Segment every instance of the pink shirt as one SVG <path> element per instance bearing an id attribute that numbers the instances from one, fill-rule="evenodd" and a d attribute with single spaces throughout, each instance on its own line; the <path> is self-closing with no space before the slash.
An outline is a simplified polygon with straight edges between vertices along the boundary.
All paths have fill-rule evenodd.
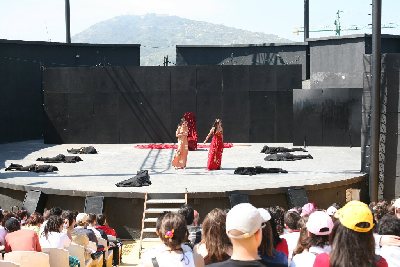
<path id="1" fill-rule="evenodd" d="M 5 250 L 6 252 L 15 251 L 34 251 L 41 252 L 42 250 L 39 241 L 38 235 L 32 230 L 24 229 L 23 229 L 10 233 L 8 233 L 5 238 Z"/>

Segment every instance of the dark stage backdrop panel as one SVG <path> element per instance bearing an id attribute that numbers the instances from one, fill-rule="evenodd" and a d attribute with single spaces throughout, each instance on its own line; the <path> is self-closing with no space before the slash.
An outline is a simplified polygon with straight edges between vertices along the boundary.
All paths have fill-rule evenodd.
<path id="1" fill-rule="evenodd" d="M 356 88 L 333 88 L 330 89 L 294 90 L 293 103 L 293 119 L 294 123 L 293 134 L 294 132 L 293 141 L 294 145 L 305 145 L 340 146 L 361 146 L 361 113 L 362 89 Z"/>
<path id="2" fill-rule="evenodd" d="M 177 123 L 184 113 L 190 111 L 196 114 L 199 139 L 201 142 L 208 133 L 215 119 L 223 118 L 225 139 L 228 142 L 292 142 L 292 88 L 301 87 L 301 66 L 291 66 L 201 66 L 179 67 L 114 67 L 82 68 L 63 68 L 45 69 L 44 74 L 44 91 L 46 120 L 45 143 L 129 143 L 152 142 L 176 142 L 175 132 Z M 284 81 L 285 68 L 288 75 L 296 77 Z"/>

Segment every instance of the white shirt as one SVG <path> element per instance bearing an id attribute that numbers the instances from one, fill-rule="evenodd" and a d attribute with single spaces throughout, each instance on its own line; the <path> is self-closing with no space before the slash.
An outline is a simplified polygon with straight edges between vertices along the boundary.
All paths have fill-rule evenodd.
<path id="1" fill-rule="evenodd" d="M 143 253 L 140 266 L 145 266 L 145 263 L 150 262 L 152 258 L 156 258 L 157 261 L 160 267 L 176 267 L 180 266 L 187 267 L 195 267 L 193 253 L 190 247 L 186 245 L 182 244 L 183 253 L 179 252 L 172 252 L 168 250 L 170 249 L 163 244 L 162 245 L 146 251 Z"/>
<path id="2" fill-rule="evenodd" d="M 312 267 L 314 263 L 316 256 L 317 255 L 323 253 L 328 253 L 332 250 L 330 246 L 324 246 L 323 248 L 319 247 L 311 246 L 308 251 L 304 251 L 300 254 L 296 254 L 292 259 L 291 264 L 290 262 L 290 267 Z"/>
<path id="3" fill-rule="evenodd" d="M 39 241 L 42 248 L 58 248 L 63 249 L 69 247 L 71 241 L 68 237 L 66 233 L 50 232 L 49 232 L 47 236 L 47 237 L 43 234 L 40 236 Z"/>
<path id="4" fill-rule="evenodd" d="M 292 257 L 293 252 L 296 247 L 300 236 L 300 232 L 299 231 L 297 232 L 292 232 L 281 235 L 280 237 L 285 239 L 287 241 L 289 254 L 288 257 L 289 261 Z"/>
<path id="5" fill-rule="evenodd" d="M 97 238 L 102 238 L 101 233 L 94 227 L 90 225 L 86 227 L 88 228 L 86 229 L 91 229 L 95 234 Z"/>
<path id="6" fill-rule="evenodd" d="M 387 262 L 389 267 L 399 267 L 400 265 L 400 247 L 394 246 L 382 246 L 380 250 L 380 254 Z"/>

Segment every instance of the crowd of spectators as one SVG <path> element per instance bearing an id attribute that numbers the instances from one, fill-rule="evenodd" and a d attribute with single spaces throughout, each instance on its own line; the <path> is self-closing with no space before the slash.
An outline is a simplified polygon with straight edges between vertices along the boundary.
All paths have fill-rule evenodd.
<path id="1" fill-rule="evenodd" d="M 161 242 L 160 246 L 145 251 L 142 255 L 141 266 L 158 266 L 162 267 L 173 266 L 262 266 L 281 267 L 285 266 L 296 267 L 327 267 L 360 266 L 391 267 L 400 266 L 400 199 L 391 202 L 383 201 L 368 204 L 358 201 L 351 201 L 342 207 L 335 203 L 329 207 L 321 208 L 312 203 L 286 210 L 279 206 L 264 208 L 256 208 L 248 203 L 242 203 L 235 206 L 231 210 L 214 209 L 207 214 L 202 222 L 193 223 L 193 217 L 199 217 L 198 212 L 193 210 L 190 206 L 184 205 L 177 213 L 165 212 L 158 218 L 156 229 Z"/>
<path id="2" fill-rule="evenodd" d="M 107 224 L 106 216 L 102 214 L 97 215 L 93 214 L 80 213 L 76 211 L 63 210 L 57 206 L 41 214 L 37 212 L 30 214 L 25 210 L 12 211 L 0 210 L 0 249 L 4 254 L 13 251 L 35 251 L 40 252 L 44 249 L 51 248 L 67 249 L 72 244 L 83 246 L 86 260 L 99 258 L 106 250 L 113 250 L 113 265 L 116 266 L 120 264 L 120 255 L 119 251 L 122 244 L 117 238 L 116 231 Z M 85 266 L 85 263 L 80 263 L 78 258 L 69 255 L 70 266 Z M 106 246 L 99 244 L 100 237 L 108 242 Z"/>

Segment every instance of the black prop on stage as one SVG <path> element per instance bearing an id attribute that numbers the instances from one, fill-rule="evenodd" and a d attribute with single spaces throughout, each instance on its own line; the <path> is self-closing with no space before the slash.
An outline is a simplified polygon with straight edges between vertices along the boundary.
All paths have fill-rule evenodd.
<path id="1" fill-rule="evenodd" d="M 47 198 L 46 194 L 38 190 L 32 190 L 27 192 L 26 192 L 24 200 L 22 204 L 22 209 L 23 209 L 27 210 L 29 214 L 31 214 L 36 211 L 42 214 L 43 214 Z"/>
<path id="2" fill-rule="evenodd" d="M 306 192 L 306 190 L 302 187 L 294 187 L 292 188 L 288 188 L 287 194 L 288 204 L 289 209 L 291 208 L 298 207 L 302 207 L 309 202 L 308 199 Z"/>
<path id="3" fill-rule="evenodd" d="M 44 70 L 44 107 L 46 118 L 44 137 L 45 143 L 129 143 L 176 142 L 175 132 L 177 123 L 185 112 L 190 111 L 196 113 L 198 134 L 200 142 L 207 135 L 215 118 L 222 118 L 224 126 L 224 141 L 229 142 L 292 142 L 292 88 L 301 88 L 301 65 L 291 65 L 289 66 L 200 66 L 178 67 L 112 67 L 90 68 L 57 68 Z M 281 79 L 286 75 L 287 79 Z"/>
<path id="4" fill-rule="evenodd" d="M 104 196 L 86 196 L 85 201 L 84 213 L 88 214 L 91 213 L 98 215 L 99 214 L 103 214 L 103 208 Z"/>
<path id="5" fill-rule="evenodd" d="M 336 146 L 360 146 L 361 142 L 361 115 L 362 89 L 356 88 L 337 88 L 333 89 L 293 90 L 293 145 Z"/>

